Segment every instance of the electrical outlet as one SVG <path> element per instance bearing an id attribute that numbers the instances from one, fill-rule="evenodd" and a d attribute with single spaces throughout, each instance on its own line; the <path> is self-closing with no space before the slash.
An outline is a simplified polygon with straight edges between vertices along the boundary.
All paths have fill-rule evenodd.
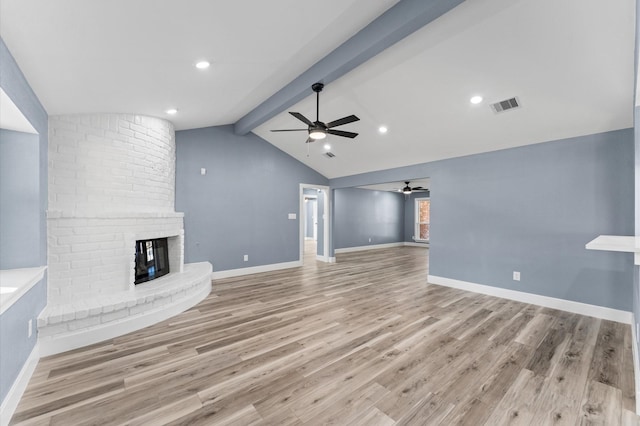
<path id="1" fill-rule="evenodd" d="M 368 240 L 368 242 L 372 242 L 372 238 L 370 237 Z"/>
<path id="2" fill-rule="evenodd" d="M 33 330 L 32 323 L 32 319 L 29 319 L 28 324 L 28 337 L 29 339 L 32 335 L 32 328 Z"/>
<path id="3" fill-rule="evenodd" d="M 248 255 L 245 254 L 244 256 L 244 260 L 245 262 L 248 261 Z"/>
<path id="4" fill-rule="evenodd" d="M 518 271 L 513 271 L 513 280 L 516 281 L 520 281 L 520 272 Z"/>

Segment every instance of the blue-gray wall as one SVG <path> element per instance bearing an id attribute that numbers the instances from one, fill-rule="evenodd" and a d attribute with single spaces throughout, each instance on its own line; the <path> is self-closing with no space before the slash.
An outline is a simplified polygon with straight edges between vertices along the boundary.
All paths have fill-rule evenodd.
<path id="1" fill-rule="evenodd" d="M 335 189 L 335 221 L 333 227 L 334 249 L 354 247 L 400 242 L 404 242 L 404 194 L 385 191 L 378 191 L 354 188 Z"/>
<path id="2" fill-rule="evenodd" d="M 36 222 L 31 217 L 23 225 L 30 229 L 36 225 L 39 229 L 37 250 L 29 255 L 25 263 L 40 266 L 46 265 L 47 162 L 48 130 L 48 115 L 28 83 L 2 39 L 0 37 L 0 86 L 36 130 L 39 134 L 38 161 L 38 183 L 39 187 L 38 214 Z M 26 295 L 0 317 L 0 340 L 2 349 L 0 353 L 3 364 L 0 370 L 0 385 L 2 401 L 6 398 L 6 392 L 10 389 L 32 350 L 35 344 L 35 334 L 28 340 L 26 331 L 29 319 L 35 319 L 46 303 L 46 273 L 45 278 Z"/>
<path id="3" fill-rule="evenodd" d="M 421 177 L 431 177 L 431 211 L 430 274 L 460 280 L 630 311 L 632 307 L 633 262 L 630 254 L 585 250 L 585 244 L 600 234 L 632 235 L 634 224 L 634 138 L 632 128 L 476 155 L 334 179 L 330 183 L 333 189 Z M 518 284 L 512 280 L 512 271 L 520 271 L 523 277 Z"/>
<path id="4" fill-rule="evenodd" d="M 234 134 L 232 126 L 220 126 L 176 132 L 176 210 L 184 212 L 185 236 L 185 262 L 211 261 L 214 271 L 218 271 L 295 261 L 299 260 L 299 221 L 302 217 L 299 207 L 300 183 L 327 185 L 327 179 L 253 134 L 242 136 Z M 297 213 L 297 220 L 288 220 L 288 213 Z M 200 174 L 200 168 L 207 168 L 206 176 Z M 242 261 L 245 254 L 249 256 L 249 262 Z"/>
<path id="5" fill-rule="evenodd" d="M 585 244 L 600 234 L 633 235 L 633 154 L 632 131 L 625 130 L 479 155 L 447 161 L 433 178 L 431 215 L 430 274 L 440 276 L 631 311 L 632 255 L 586 250 Z M 520 271 L 522 279 L 518 284 L 512 280 L 512 271 Z"/>
<path id="6" fill-rule="evenodd" d="M 40 191 L 39 186 L 39 136 L 35 134 L 24 133 L 4 129 L 0 129 L 0 269 L 8 269 L 32 267 L 40 265 L 39 252 L 40 237 L 39 216 Z"/>
<path id="7" fill-rule="evenodd" d="M 429 198 L 429 191 L 423 192 L 414 192 L 405 198 L 404 233 L 404 242 L 414 242 L 413 238 L 415 234 L 415 198 Z"/>
<path id="8" fill-rule="evenodd" d="M 41 296 L 46 293 L 46 282 L 42 280 L 32 288 L 0 316 L 0 396 L 3 401 L 17 377 L 25 362 L 32 350 L 37 340 L 37 333 L 32 333 L 31 338 L 27 337 L 28 325 L 28 319 L 33 319 L 33 328 L 37 323 L 36 318 L 45 306 L 47 300 Z"/>

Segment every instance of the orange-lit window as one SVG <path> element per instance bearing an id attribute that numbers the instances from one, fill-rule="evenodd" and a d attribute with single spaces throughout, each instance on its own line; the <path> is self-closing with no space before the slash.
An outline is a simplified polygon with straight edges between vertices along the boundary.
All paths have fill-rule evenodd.
<path id="1" fill-rule="evenodd" d="M 416 241 L 427 242 L 429 241 L 430 207 L 430 198 L 415 198 L 415 232 L 414 237 Z"/>

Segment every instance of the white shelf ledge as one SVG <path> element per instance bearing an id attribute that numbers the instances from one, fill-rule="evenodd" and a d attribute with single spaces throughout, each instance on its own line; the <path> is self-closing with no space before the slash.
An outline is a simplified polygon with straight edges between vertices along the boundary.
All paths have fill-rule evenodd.
<path id="1" fill-rule="evenodd" d="M 40 267 L 4 270 L 0 270 L 0 314 L 2 314 L 36 284 L 43 278 L 47 266 Z"/>
<path id="2" fill-rule="evenodd" d="M 601 235 L 585 245 L 586 249 L 608 251 L 625 252 L 634 253 L 634 262 L 636 265 L 640 265 L 640 237 L 630 236 Z"/>

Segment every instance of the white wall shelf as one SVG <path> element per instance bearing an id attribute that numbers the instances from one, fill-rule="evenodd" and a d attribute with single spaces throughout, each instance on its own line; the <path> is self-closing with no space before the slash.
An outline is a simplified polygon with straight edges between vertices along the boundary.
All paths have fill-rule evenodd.
<path id="1" fill-rule="evenodd" d="M 43 278 L 46 266 L 18 269 L 0 270 L 0 314 L 3 313 Z"/>
<path id="2" fill-rule="evenodd" d="M 630 236 L 601 235 L 585 245 L 586 249 L 594 250 L 611 251 L 634 253 L 634 262 L 636 265 L 640 265 L 640 237 Z"/>

